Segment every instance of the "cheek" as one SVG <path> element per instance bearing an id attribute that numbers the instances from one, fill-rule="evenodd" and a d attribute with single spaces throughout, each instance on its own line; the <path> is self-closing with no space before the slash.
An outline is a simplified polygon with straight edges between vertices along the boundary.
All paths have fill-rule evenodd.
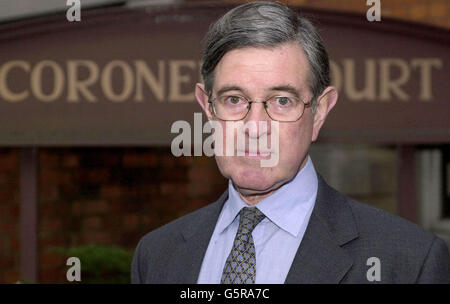
<path id="1" fill-rule="evenodd" d="M 312 131 L 312 123 L 303 123 L 301 124 L 296 124 L 291 126 L 287 125 L 285 129 L 280 130 L 280 159 L 284 165 L 297 167 L 305 157 L 311 143 Z"/>
<path id="2" fill-rule="evenodd" d="M 222 145 L 222 149 L 220 149 L 222 152 L 220 156 L 216 155 L 215 157 L 218 168 L 221 173 L 224 177 L 229 178 L 233 176 L 231 175 L 236 175 L 242 165 L 239 158 L 235 157 L 236 149 L 236 135 L 234 131 L 228 132 L 227 131 L 226 123 L 224 121 L 220 121 L 221 128 L 221 132 L 218 133 L 216 139 L 220 141 Z M 233 156 L 226 156 L 227 152 L 232 154 Z M 229 148 L 227 144 L 228 140 L 231 145 Z M 230 149 L 227 151 L 227 147 Z"/>
<path id="3" fill-rule="evenodd" d="M 229 157 L 221 156 L 215 156 L 216 162 L 218 167 L 220 171 L 225 177 L 229 177 L 234 170 L 233 169 L 233 158 Z"/>

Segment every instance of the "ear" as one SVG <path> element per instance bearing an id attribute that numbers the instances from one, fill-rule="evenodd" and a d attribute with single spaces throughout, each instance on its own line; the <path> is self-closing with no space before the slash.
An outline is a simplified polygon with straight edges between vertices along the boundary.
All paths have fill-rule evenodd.
<path id="1" fill-rule="evenodd" d="M 312 137 L 313 142 L 317 140 L 320 130 L 325 121 L 326 118 L 331 109 L 335 106 L 338 98 L 338 94 L 336 88 L 329 85 L 318 98 L 316 111 L 314 115 L 314 119 Z"/>
<path id="2" fill-rule="evenodd" d="M 198 102 L 207 116 L 208 120 L 212 120 L 213 114 L 212 116 L 211 109 L 209 101 L 208 103 L 209 98 L 204 87 L 204 84 L 200 83 L 197 83 L 195 89 L 195 96 Z"/>

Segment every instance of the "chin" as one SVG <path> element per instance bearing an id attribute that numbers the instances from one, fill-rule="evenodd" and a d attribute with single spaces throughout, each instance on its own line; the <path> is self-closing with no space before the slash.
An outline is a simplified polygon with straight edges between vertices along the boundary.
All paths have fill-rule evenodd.
<path id="1" fill-rule="evenodd" d="M 245 192 L 249 194 L 256 193 L 260 193 L 272 190 L 276 181 L 274 177 L 272 172 L 266 169 L 258 168 L 241 168 L 233 172 L 230 177 L 235 185 L 240 188 L 241 192 Z"/>
<path id="2" fill-rule="evenodd" d="M 223 157 L 216 157 L 218 167 L 224 177 L 232 180 L 235 186 L 239 188 L 241 193 L 250 194 L 263 193 L 271 191 L 277 188 L 287 180 L 289 180 L 289 177 L 283 175 L 283 166 L 261 168 L 259 160 L 248 159 L 246 158 L 234 159 Z"/>

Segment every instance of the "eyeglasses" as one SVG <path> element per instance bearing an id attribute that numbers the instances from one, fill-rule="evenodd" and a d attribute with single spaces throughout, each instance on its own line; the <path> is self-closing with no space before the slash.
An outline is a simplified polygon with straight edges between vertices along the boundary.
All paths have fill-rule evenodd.
<path id="1" fill-rule="evenodd" d="M 291 96 L 273 96 L 263 101 L 252 101 L 241 95 L 222 95 L 215 98 L 209 99 L 213 114 L 221 120 L 228 121 L 238 121 L 244 119 L 248 114 L 251 108 L 252 103 L 263 103 L 267 115 L 273 120 L 281 122 L 294 122 L 300 119 L 304 112 L 305 108 L 311 106 L 311 102 L 302 102 L 299 98 Z"/>

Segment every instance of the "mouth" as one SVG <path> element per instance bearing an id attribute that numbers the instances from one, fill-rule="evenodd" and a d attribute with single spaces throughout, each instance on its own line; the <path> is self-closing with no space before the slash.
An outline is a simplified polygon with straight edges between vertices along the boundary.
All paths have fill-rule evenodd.
<path id="1" fill-rule="evenodd" d="M 270 158 L 270 157 L 272 153 L 269 151 L 250 151 L 247 150 L 243 151 L 238 151 L 238 156 L 244 156 L 249 158 L 253 158 L 260 159 Z"/>

